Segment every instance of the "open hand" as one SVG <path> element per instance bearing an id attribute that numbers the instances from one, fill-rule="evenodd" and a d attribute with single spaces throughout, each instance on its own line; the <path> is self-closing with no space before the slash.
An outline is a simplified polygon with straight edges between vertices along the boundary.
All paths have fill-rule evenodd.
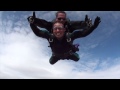
<path id="1" fill-rule="evenodd" d="M 97 27 L 101 21 L 101 18 L 97 16 L 94 22 L 94 26 Z"/>
<path id="2" fill-rule="evenodd" d="M 91 27 L 92 25 L 92 21 L 89 17 L 88 19 L 88 15 L 85 16 L 85 21 L 87 25 L 87 27 Z"/>

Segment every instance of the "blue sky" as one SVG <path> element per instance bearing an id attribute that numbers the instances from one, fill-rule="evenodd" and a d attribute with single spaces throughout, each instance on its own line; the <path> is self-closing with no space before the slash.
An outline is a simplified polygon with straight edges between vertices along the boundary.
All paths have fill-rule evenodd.
<path id="1" fill-rule="evenodd" d="M 36 36 L 35 35 L 30 28 L 26 18 L 31 15 L 32 15 L 32 11 L 0 11 L 0 78 L 10 79 L 8 78 L 17 79 L 42 79 L 75 79 L 119 79 L 120 77 L 120 39 L 120 24 L 120 18 L 119 20 L 120 15 L 120 11 L 66 11 L 70 20 L 84 20 L 86 14 L 91 18 L 94 23 L 94 21 L 96 17 L 97 16 L 101 17 L 101 22 L 99 26 L 89 35 L 83 38 L 76 39 L 74 43 L 79 43 L 80 45 L 80 51 L 78 52 L 80 56 L 80 60 L 77 62 L 65 60 L 58 61 L 55 65 L 50 65 L 49 63 L 49 59 L 51 55 L 51 51 L 48 47 L 48 43 L 46 39 L 43 39 Z M 37 18 L 41 18 L 50 21 L 55 18 L 55 15 L 56 11 L 36 11 Z"/>

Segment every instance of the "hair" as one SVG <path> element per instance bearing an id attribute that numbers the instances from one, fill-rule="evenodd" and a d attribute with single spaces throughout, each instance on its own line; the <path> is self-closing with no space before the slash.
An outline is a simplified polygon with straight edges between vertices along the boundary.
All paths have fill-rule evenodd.
<path id="1" fill-rule="evenodd" d="M 66 12 L 64 11 L 59 11 L 57 12 L 56 13 L 56 17 L 57 17 L 59 13 L 64 13 L 66 16 Z"/>
<path id="2" fill-rule="evenodd" d="M 53 28 L 54 24 L 58 23 L 63 24 L 64 29 L 65 28 L 65 24 L 61 23 L 63 22 L 58 21 L 54 21 L 52 25 L 53 25 L 51 31 L 52 32 L 53 32 Z"/>
<path id="3" fill-rule="evenodd" d="M 63 24 L 64 28 L 65 26 L 65 24 L 60 21 L 55 21 L 54 20 L 53 25 L 57 23 Z"/>

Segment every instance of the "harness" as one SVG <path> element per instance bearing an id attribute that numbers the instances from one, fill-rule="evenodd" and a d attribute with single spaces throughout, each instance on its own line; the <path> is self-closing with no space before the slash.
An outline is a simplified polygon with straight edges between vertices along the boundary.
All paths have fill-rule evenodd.
<path id="1" fill-rule="evenodd" d="M 70 54 L 71 55 L 77 51 L 79 51 L 79 50 L 78 46 L 80 45 L 75 44 L 74 46 L 72 43 L 72 39 L 70 38 L 70 34 L 72 34 L 68 32 L 67 34 L 66 32 L 66 40 L 67 42 L 71 47 L 70 51 L 66 53 L 61 54 L 57 54 L 53 52 L 53 56 L 54 55 L 63 59 L 67 58 Z M 55 35 L 51 34 L 49 39 L 48 40 L 50 44 L 51 45 L 47 47 L 52 47 L 53 41 L 54 43 L 54 36 Z"/>
<path id="2" fill-rule="evenodd" d="M 66 33 L 66 39 L 69 44 L 71 44 L 71 42 L 70 33 Z M 48 38 L 49 43 L 51 43 L 52 44 L 54 40 L 54 36 L 55 35 L 51 34 L 49 40 Z"/>
<path id="3" fill-rule="evenodd" d="M 66 52 L 68 53 L 58 54 L 53 52 L 53 56 L 54 55 L 63 59 L 65 59 L 70 55 L 71 55 L 77 51 L 79 51 L 78 46 L 76 47 L 77 46 L 72 44 L 72 39 L 70 37 L 71 33 L 69 33 L 68 24 L 70 27 L 70 20 L 68 18 L 67 21 L 65 25 L 66 31 L 67 31 L 66 34 L 66 40 L 67 42 L 71 47 L 70 51 Z M 48 40 L 50 44 L 51 45 L 47 47 L 52 47 L 52 46 L 54 42 L 54 36 L 55 35 L 51 34 L 49 39 Z M 53 19 L 53 21 L 54 21 L 54 20 Z M 52 33 L 52 30 L 51 31 Z"/>

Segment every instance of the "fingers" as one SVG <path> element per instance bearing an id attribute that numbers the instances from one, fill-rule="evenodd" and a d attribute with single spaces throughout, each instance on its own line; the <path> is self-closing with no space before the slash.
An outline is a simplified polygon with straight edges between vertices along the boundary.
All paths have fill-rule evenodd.
<path id="1" fill-rule="evenodd" d="M 85 21 L 87 25 L 87 27 L 91 27 L 92 25 L 92 21 L 88 16 L 87 14 L 85 17 Z"/>
<path id="2" fill-rule="evenodd" d="M 34 21 L 34 20 L 33 16 L 31 16 L 27 18 L 29 23 L 33 23 Z"/>
<path id="3" fill-rule="evenodd" d="M 29 23 L 33 23 L 35 18 L 36 18 L 35 11 L 33 11 L 33 16 L 29 16 L 27 19 Z"/>
<path id="4" fill-rule="evenodd" d="M 97 16 L 94 22 L 94 26 L 97 27 L 101 21 L 100 17 Z"/>
<path id="5" fill-rule="evenodd" d="M 96 19 L 96 21 L 100 23 L 101 21 L 100 17 L 97 16 Z"/>
<path id="6" fill-rule="evenodd" d="M 87 14 L 85 17 L 85 21 L 91 21 L 91 20 L 88 16 Z"/>
<path id="7" fill-rule="evenodd" d="M 33 11 L 33 18 L 36 18 L 35 11 Z"/>
<path id="8" fill-rule="evenodd" d="M 85 16 L 85 21 L 88 22 L 92 22 L 91 18 L 88 17 L 88 15 Z"/>
<path id="9" fill-rule="evenodd" d="M 85 21 L 89 20 L 88 19 L 88 15 L 85 16 Z"/>

